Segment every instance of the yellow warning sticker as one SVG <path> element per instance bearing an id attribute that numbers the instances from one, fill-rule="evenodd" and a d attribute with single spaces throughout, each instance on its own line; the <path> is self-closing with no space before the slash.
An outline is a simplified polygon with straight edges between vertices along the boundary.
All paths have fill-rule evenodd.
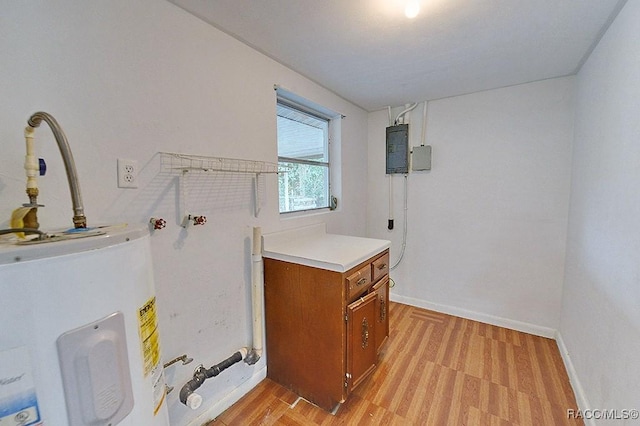
<path id="1" fill-rule="evenodd" d="M 147 377 L 152 370 L 160 363 L 161 357 L 159 343 L 159 337 L 156 310 L 155 297 L 151 297 L 138 311 L 139 328 L 144 364 L 144 377 Z"/>

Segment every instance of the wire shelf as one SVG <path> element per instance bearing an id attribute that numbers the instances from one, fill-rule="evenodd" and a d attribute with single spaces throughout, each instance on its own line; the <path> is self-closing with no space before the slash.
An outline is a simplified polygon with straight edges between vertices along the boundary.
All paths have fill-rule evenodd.
<path id="1" fill-rule="evenodd" d="M 253 175 L 253 193 L 254 215 L 258 217 L 261 207 L 261 200 L 259 186 L 259 177 L 264 174 L 275 174 L 285 172 L 287 170 L 279 170 L 278 164 L 269 162 L 239 159 L 205 156 L 164 152 L 160 152 L 161 163 L 160 168 L 161 173 L 172 175 L 179 176 L 183 193 L 186 193 L 184 181 L 193 171 L 193 175 L 203 173 L 220 173 L 224 176 L 231 176 L 227 174 Z M 239 175 L 237 180 L 244 180 Z M 231 182 L 225 181 L 227 187 Z"/>
<path id="2" fill-rule="evenodd" d="M 161 171 L 165 173 L 174 174 L 183 174 L 186 172 L 220 172 L 243 173 L 253 174 L 274 173 L 279 173 L 278 165 L 274 163 L 259 161 L 239 159 L 216 157 L 161 152 Z"/>

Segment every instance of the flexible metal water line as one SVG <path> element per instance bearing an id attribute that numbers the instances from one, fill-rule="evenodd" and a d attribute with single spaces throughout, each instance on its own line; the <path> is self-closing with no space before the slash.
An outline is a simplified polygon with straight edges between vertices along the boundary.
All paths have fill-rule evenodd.
<path id="1" fill-rule="evenodd" d="M 66 137 L 62 129 L 54 117 L 45 112 L 36 112 L 28 119 L 28 126 L 35 129 L 40 125 L 43 120 L 48 124 L 53 133 L 63 160 L 67 176 L 74 213 L 73 222 L 75 228 L 86 228 L 86 218 L 84 214 L 84 209 L 74 160 Z"/>

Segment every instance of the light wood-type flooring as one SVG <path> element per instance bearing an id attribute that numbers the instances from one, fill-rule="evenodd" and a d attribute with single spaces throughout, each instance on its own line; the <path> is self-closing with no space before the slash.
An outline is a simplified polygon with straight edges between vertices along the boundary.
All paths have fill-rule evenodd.
<path id="1" fill-rule="evenodd" d="M 356 389 L 334 415 L 311 404 L 269 379 L 265 380 L 207 426 L 238 425 L 431 425 L 437 426 L 458 425 L 500 426 L 515 425 L 584 425 L 582 420 L 569 418 L 568 409 L 578 409 L 557 345 L 553 340 L 393 302 L 390 306 L 390 337 L 384 347 L 376 371 Z"/>

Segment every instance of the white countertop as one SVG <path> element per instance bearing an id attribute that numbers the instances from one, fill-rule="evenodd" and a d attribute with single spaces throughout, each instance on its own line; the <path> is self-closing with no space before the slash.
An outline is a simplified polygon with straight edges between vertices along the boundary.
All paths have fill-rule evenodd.
<path id="1" fill-rule="evenodd" d="M 326 225 L 323 223 L 301 228 L 263 235 L 262 239 L 263 245 L 263 257 L 273 259 L 285 261 L 338 272 L 344 272 L 389 248 L 391 243 L 386 240 L 331 234 L 326 234 Z"/>

